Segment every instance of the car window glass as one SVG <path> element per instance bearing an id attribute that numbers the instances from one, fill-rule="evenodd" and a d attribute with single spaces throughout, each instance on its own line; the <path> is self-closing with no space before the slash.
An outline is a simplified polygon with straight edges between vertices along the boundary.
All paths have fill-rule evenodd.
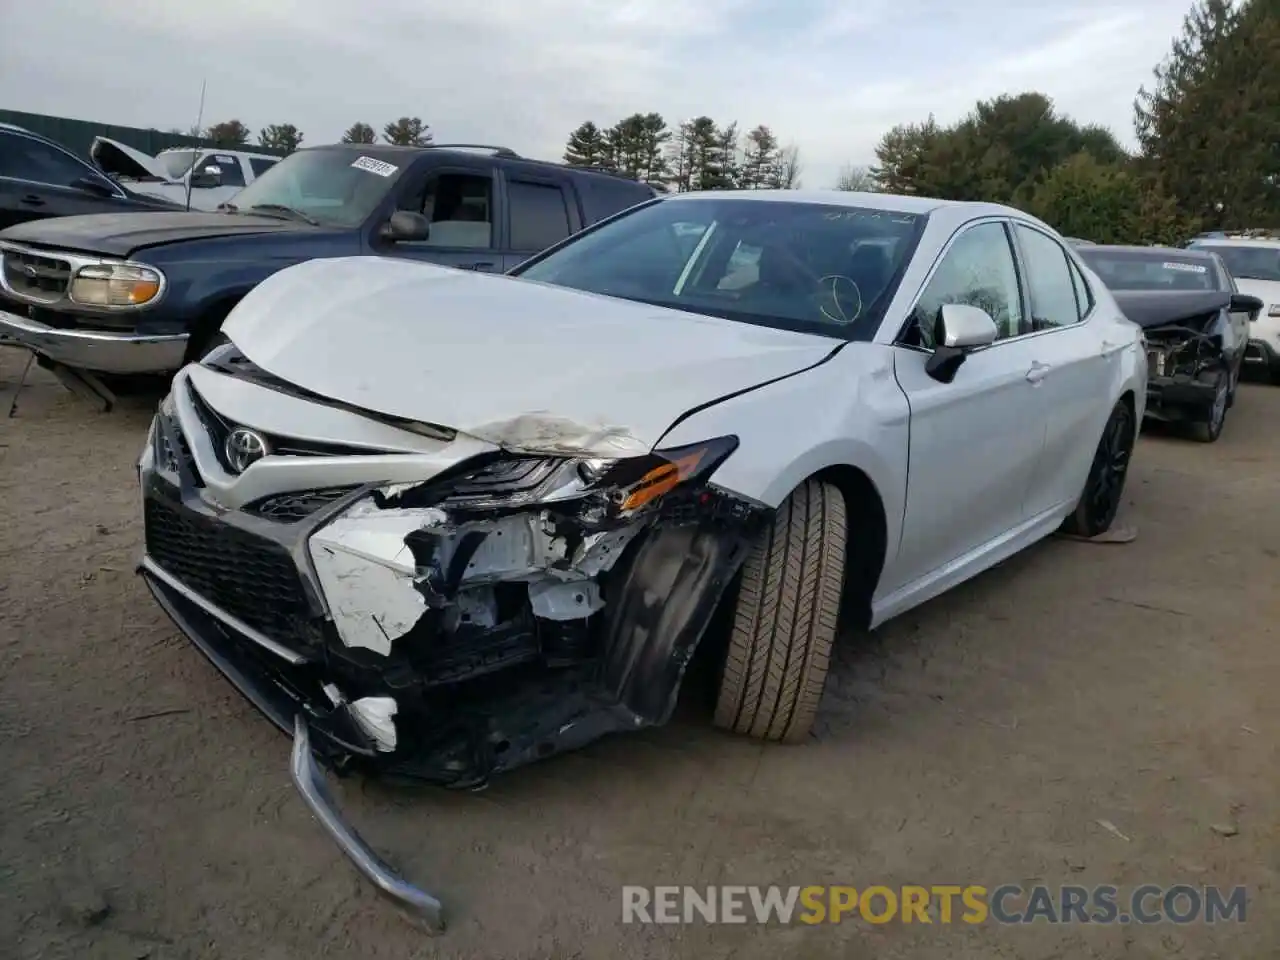
<path id="1" fill-rule="evenodd" d="M 228 154 L 210 153 L 203 156 L 196 169 L 200 171 L 212 168 L 218 170 L 221 186 L 228 186 L 241 187 L 245 185 L 243 173 L 238 157 Z"/>
<path id="2" fill-rule="evenodd" d="M 997 326 L 997 339 L 1006 339 L 1018 335 L 1022 328 L 1022 306 L 1017 270 L 1007 232 L 1001 223 L 989 222 L 969 228 L 956 239 L 942 259 L 913 310 L 909 341 L 929 349 L 934 347 L 934 331 L 942 306 L 946 304 L 963 304 L 981 308 L 989 314 Z"/>
<path id="3" fill-rule="evenodd" d="M 1182 254 L 1176 251 L 1154 249 L 1120 250 L 1104 247 L 1094 247 L 1077 251 L 1079 255 L 1093 270 L 1108 288 L 1115 291 L 1140 291 L 1211 290 L 1220 289 L 1217 271 L 1203 256 Z"/>
<path id="4" fill-rule="evenodd" d="M 512 250 L 523 252 L 538 252 L 568 237 L 571 231 L 568 210 L 564 192 L 560 186 L 512 179 L 508 181 L 507 192 L 511 234 L 510 245 Z"/>
<path id="5" fill-rule="evenodd" d="M 1234 278 L 1280 282 L 1280 244 L 1256 245 L 1249 246 L 1234 244 L 1194 242 L 1191 248 L 1216 253 L 1221 258 Z"/>
<path id="6" fill-rule="evenodd" d="M 514 275 L 591 292 L 740 321 L 858 340 L 875 332 L 926 221 L 922 215 L 851 205 L 781 201 L 763 203 L 737 197 L 689 197 L 663 200 L 638 207 L 598 227 L 579 233 L 554 252 L 516 269 Z"/>
<path id="7" fill-rule="evenodd" d="M 1064 248 L 1048 235 L 1018 224 L 1016 228 L 1024 262 L 1031 305 L 1032 330 L 1051 329 L 1077 323 L 1080 317 L 1075 287 Z"/>
<path id="8" fill-rule="evenodd" d="M 78 179 L 91 178 L 102 181 L 89 167 L 62 150 L 26 136 L 5 133 L 0 135 L 0 175 L 34 182 L 63 186 L 72 186 Z"/>
<path id="9" fill-rule="evenodd" d="M 1092 309 L 1094 304 L 1093 296 L 1081 271 L 1074 261 L 1069 261 L 1069 267 L 1075 291 L 1078 311 L 1081 317 L 1087 316 Z"/>
<path id="10" fill-rule="evenodd" d="M 400 204 L 401 208 L 421 212 L 431 224 L 430 235 L 422 245 L 455 249 L 486 249 L 492 247 L 492 177 L 486 174 L 442 173 L 428 176 L 419 191 L 411 191 Z"/>
<path id="11" fill-rule="evenodd" d="M 250 167 L 255 177 L 261 176 L 264 172 L 274 166 L 277 161 L 273 159 L 257 158 L 249 158 Z"/>

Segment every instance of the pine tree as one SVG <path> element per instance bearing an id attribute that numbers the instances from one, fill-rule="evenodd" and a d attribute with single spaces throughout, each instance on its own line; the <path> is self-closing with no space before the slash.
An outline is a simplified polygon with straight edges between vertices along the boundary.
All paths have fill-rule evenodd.
<path id="1" fill-rule="evenodd" d="M 376 136 L 375 132 L 371 125 L 361 122 L 357 122 L 347 129 L 342 138 L 342 143 L 361 143 L 370 144 L 375 142 Z"/>
<path id="2" fill-rule="evenodd" d="M 570 166 L 581 167 L 598 168 L 605 165 L 606 145 L 604 135 L 594 122 L 586 121 L 571 133 L 567 142 L 563 161 Z"/>
<path id="3" fill-rule="evenodd" d="M 747 134 L 740 176 L 740 185 L 745 189 L 761 189 L 767 185 L 769 171 L 773 168 L 776 162 L 779 146 L 777 138 L 768 126 L 759 125 Z"/>

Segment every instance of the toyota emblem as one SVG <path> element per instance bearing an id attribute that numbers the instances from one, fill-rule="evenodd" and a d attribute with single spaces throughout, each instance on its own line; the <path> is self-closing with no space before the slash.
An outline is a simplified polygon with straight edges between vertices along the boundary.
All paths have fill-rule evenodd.
<path id="1" fill-rule="evenodd" d="M 268 455 L 270 451 L 266 440 L 261 434 L 249 429 L 241 427 L 231 430 L 224 443 L 224 451 L 229 467 L 237 474 L 241 473 L 254 463 Z"/>

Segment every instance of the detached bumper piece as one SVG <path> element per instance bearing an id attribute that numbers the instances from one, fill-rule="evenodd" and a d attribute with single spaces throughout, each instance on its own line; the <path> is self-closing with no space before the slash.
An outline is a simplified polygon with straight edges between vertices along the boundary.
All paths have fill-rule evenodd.
<path id="1" fill-rule="evenodd" d="M 295 729 L 291 760 L 291 775 L 294 783 L 308 807 L 325 830 L 362 875 L 401 910 L 409 920 L 429 933 L 442 933 L 445 927 L 442 904 L 435 897 L 407 882 L 379 857 L 344 819 L 333 801 L 322 772 L 312 751 L 307 720 L 301 713 L 295 719 Z"/>

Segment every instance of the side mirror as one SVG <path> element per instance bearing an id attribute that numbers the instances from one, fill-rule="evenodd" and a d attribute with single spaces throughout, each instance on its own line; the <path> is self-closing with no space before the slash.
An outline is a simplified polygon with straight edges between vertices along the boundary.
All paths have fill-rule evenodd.
<path id="1" fill-rule="evenodd" d="M 191 175 L 191 186 L 194 188 L 213 188 L 221 185 L 221 167 L 210 165 L 199 171 L 193 171 Z"/>
<path id="2" fill-rule="evenodd" d="M 925 366 L 927 374 L 942 383 L 950 383 L 969 352 L 989 345 L 997 339 L 998 331 L 994 321 L 986 311 L 974 306 L 962 304 L 944 304 L 941 308 L 935 323 L 934 338 L 935 347 Z"/>
<path id="3" fill-rule="evenodd" d="M 86 176 L 73 181 L 71 186 L 77 189 L 100 196 L 107 197 L 111 197 L 116 195 L 116 191 L 109 185 L 102 180 L 92 177 Z"/>
<path id="4" fill-rule="evenodd" d="M 1233 293 L 1230 300 L 1229 312 L 1241 312 L 1248 313 L 1251 320 L 1255 320 L 1264 307 L 1263 301 L 1255 296 L 1239 293 Z"/>
<path id="5" fill-rule="evenodd" d="M 422 214 L 410 211 L 399 210 L 394 212 L 389 219 L 380 229 L 380 238 L 389 242 L 419 242 L 427 240 L 430 234 L 430 221 Z"/>

